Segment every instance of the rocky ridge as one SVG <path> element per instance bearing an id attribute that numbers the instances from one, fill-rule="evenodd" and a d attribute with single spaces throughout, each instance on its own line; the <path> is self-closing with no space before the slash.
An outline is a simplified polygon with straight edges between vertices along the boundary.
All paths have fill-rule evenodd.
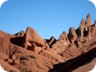
<path id="1" fill-rule="evenodd" d="M 78 72 L 83 71 L 81 72 L 86 72 L 90 69 L 87 67 L 94 66 L 96 61 L 95 62 L 96 52 L 96 20 L 93 25 L 91 21 L 91 15 L 88 13 L 86 20 L 82 19 L 79 27 L 76 30 L 74 27 L 70 27 L 68 35 L 66 32 L 62 32 L 62 33 L 58 39 L 57 41 L 53 36 L 49 39 L 43 39 L 33 28 L 29 27 L 26 30 L 26 32 L 22 31 L 21 31 L 17 33 L 12 35 L 4 32 L 0 30 L 0 62 L 2 66 L 6 71 L 11 72 Z M 81 61 L 81 63 L 78 62 Z M 87 62 L 89 63 L 86 63 Z M 75 66 L 72 66 L 73 65 Z"/>

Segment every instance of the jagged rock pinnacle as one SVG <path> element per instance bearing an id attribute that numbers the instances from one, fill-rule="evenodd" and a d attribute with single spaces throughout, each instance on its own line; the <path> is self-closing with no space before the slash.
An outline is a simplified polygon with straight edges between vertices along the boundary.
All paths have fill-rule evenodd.
<path id="1" fill-rule="evenodd" d="M 63 32 L 60 36 L 58 40 L 56 40 L 53 36 L 49 39 L 44 39 L 39 36 L 39 35 L 33 28 L 29 27 L 27 29 L 25 33 L 22 31 L 18 33 L 15 35 L 9 34 L 4 32 L 0 30 L 0 64 L 3 65 L 5 70 L 9 72 L 45 72 L 83 72 L 88 72 L 88 69 L 93 66 L 96 62 L 96 26 L 96 22 L 95 20 L 94 25 L 91 25 L 91 16 L 89 13 L 86 20 L 82 19 L 82 20 L 79 27 L 75 30 L 74 26 L 69 29 L 69 33 Z M 91 64 L 92 66 L 89 65 Z"/>
<path id="2" fill-rule="evenodd" d="M 91 16 L 89 12 L 86 18 L 86 25 L 87 27 L 92 25 L 91 18 Z"/>
<path id="3" fill-rule="evenodd" d="M 77 35 L 75 30 L 74 27 L 71 27 L 69 30 L 69 34 L 68 35 L 69 41 L 73 44 L 76 39 L 77 39 Z"/>
<path id="4" fill-rule="evenodd" d="M 78 32 L 77 33 L 81 40 L 82 40 L 84 34 L 83 31 L 84 33 L 85 24 L 85 20 L 83 18 L 81 21 L 80 27 L 79 25 Z"/>

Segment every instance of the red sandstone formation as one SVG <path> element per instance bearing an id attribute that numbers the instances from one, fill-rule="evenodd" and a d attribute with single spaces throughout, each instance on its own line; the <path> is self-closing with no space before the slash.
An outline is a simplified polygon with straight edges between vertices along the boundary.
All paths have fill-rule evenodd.
<path id="1" fill-rule="evenodd" d="M 32 46 L 32 43 L 35 43 L 37 45 L 44 46 L 45 44 L 44 40 L 40 37 L 36 31 L 30 27 L 28 27 L 24 36 L 24 42 L 23 43 L 25 44 L 23 44 L 26 49 L 28 46 Z"/>
<path id="2" fill-rule="evenodd" d="M 82 20 L 79 27 L 76 29 L 73 28 L 75 27 L 71 27 L 69 30 L 69 33 L 63 32 L 58 39 L 57 41 L 53 36 L 49 39 L 45 39 L 45 40 L 38 35 L 38 34 L 33 28 L 29 27 L 27 28 L 26 32 L 22 31 L 19 32 L 13 35 L 6 33 L 0 30 L 0 63 L 5 70 L 9 72 L 87 72 L 93 68 L 95 64 L 96 60 L 95 57 L 96 59 L 96 20 L 93 25 L 91 21 L 91 16 L 89 13 L 85 21 L 83 18 Z"/>

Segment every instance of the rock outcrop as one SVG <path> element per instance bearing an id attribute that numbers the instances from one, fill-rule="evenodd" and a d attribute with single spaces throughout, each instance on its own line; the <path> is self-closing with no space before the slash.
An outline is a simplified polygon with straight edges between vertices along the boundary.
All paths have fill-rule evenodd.
<path id="1" fill-rule="evenodd" d="M 22 31 L 19 32 L 15 34 L 9 34 L 4 32 L 0 30 L 0 63 L 5 70 L 9 72 L 87 72 L 93 68 L 95 64 L 96 60 L 96 20 L 93 25 L 91 21 L 91 16 L 92 15 L 88 14 L 86 20 L 82 19 L 79 27 L 76 29 L 73 27 L 72 26 L 69 30 L 69 33 L 63 32 L 62 33 L 58 39 L 57 41 L 53 36 L 49 39 L 44 39 L 39 36 L 39 35 L 33 28 L 29 27 L 26 30 L 26 32 Z"/>
<path id="2" fill-rule="evenodd" d="M 22 29 L 21 31 L 15 34 L 17 36 L 24 36 L 25 33 Z"/>
<path id="3" fill-rule="evenodd" d="M 52 45 L 52 50 L 54 50 L 54 52 L 59 54 L 63 52 L 61 51 L 67 50 L 65 49 L 69 49 L 68 48 L 69 41 L 68 36 L 66 32 L 63 32 L 60 36 L 58 40 L 57 40 L 55 44 Z"/>
<path id="4" fill-rule="evenodd" d="M 57 41 L 53 35 L 50 39 L 51 40 L 46 39 L 47 44 L 48 42 L 49 47 L 53 47 L 51 46 Z"/>
<path id="5" fill-rule="evenodd" d="M 69 30 L 69 34 L 68 35 L 70 43 L 74 44 L 75 40 L 76 42 L 77 36 L 76 32 L 74 28 L 75 27 L 71 27 Z"/>
<path id="6" fill-rule="evenodd" d="M 64 41 L 66 46 L 67 44 L 68 46 L 69 42 L 68 36 L 66 32 L 63 32 L 60 36 L 58 40 L 59 41 Z"/>
<path id="7" fill-rule="evenodd" d="M 34 46 L 35 43 L 37 46 L 41 46 L 41 47 L 45 45 L 45 41 L 41 38 L 35 30 L 30 27 L 28 27 L 24 36 L 23 42 L 22 45 L 26 50 L 27 48 L 29 49 L 33 46 Z"/>
<path id="8" fill-rule="evenodd" d="M 86 20 L 82 19 L 81 23 L 78 29 L 78 33 L 77 31 L 78 36 L 80 39 L 81 41 L 84 35 L 83 31 L 84 32 L 85 25 L 85 21 Z"/>
<path id="9" fill-rule="evenodd" d="M 86 27 L 88 27 L 92 25 L 91 19 L 91 15 L 88 13 L 85 23 L 86 23 Z"/>

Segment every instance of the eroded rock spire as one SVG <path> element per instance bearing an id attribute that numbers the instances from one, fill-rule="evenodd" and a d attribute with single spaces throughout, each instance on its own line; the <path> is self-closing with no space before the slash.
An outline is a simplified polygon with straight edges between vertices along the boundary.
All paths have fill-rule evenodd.
<path id="1" fill-rule="evenodd" d="M 75 30 L 74 27 L 71 27 L 69 30 L 68 38 L 69 38 L 70 43 L 72 43 L 72 45 L 77 38 L 77 35 Z"/>
<path id="2" fill-rule="evenodd" d="M 91 20 L 91 16 L 89 12 L 86 18 L 86 26 L 91 26 L 92 24 Z"/>

